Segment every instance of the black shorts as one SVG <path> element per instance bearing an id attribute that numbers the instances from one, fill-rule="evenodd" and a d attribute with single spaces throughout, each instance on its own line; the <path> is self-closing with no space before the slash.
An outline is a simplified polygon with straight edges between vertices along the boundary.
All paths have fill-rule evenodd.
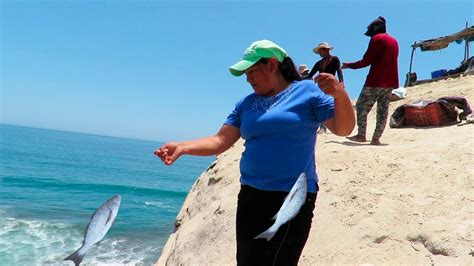
<path id="1" fill-rule="evenodd" d="M 307 193 L 306 201 L 297 215 L 292 220 L 281 226 L 270 242 L 265 239 L 254 239 L 254 237 L 266 230 L 274 223 L 273 218 L 280 208 L 288 192 L 279 192 L 259 190 L 246 185 L 242 185 L 238 197 L 236 228 L 237 252 L 237 265 L 297 265 L 298 261 L 308 237 L 310 231 L 317 193 Z"/>

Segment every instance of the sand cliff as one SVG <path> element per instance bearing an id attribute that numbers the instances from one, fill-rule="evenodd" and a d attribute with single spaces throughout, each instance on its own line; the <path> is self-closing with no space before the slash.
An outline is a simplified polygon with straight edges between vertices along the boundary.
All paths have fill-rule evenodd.
<path id="1" fill-rule="evenodd" d="M 387 127 L 382 139 L 383 146 L 354 143 L 332 134 L 319 134 L 316 148 L 317 170 L 320 177 L 320 188 L 310 235 L 299 265 L 366 264 L 474 265 L 474 123 L 462 126 L 456 125 L 432 128 L 410 128 L 394 129 Z M 243 148 L 241 140 L 228 151 L 218 156 L 216 160 L 195 182 L 176 220 L 176 230 L 168 239 L 157 265 L 189 265 L 194 264 L 235 265 L 235 222 L 236 200 L 239 187 L 239 160 Z M 474 76 L 467 76 L 408 88 L 408 98 L 391 103 L 390 115 L 397 106 L 420 99 L 435 100 L 444 96 L 462 96 L 474 106 Z M 369 116 L 368 133 L 373 131 L 375 118 L 374 109 Z"/>

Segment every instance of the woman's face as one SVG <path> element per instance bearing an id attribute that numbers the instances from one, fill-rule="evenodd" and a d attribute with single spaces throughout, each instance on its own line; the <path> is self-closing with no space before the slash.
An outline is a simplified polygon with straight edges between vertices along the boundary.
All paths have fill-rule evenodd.
<path id="1" fill-rule="evenodd" d="M 267 64 L 257 63 L 245 71 L 246 77 L 247 77 L 247 81 L 252 87 L 254 91 L 257 95 L 265 95 L 270 94 L 274 87 L 272 81 L 271 60 Z"/>

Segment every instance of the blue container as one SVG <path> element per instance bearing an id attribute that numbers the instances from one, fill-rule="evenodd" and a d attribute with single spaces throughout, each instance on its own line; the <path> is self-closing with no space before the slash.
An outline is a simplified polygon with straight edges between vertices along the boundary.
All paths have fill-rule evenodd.
<path id="1" fill-rule="evenodd" d="M 431 75 L 432 79 L 433 79 L 441 77 L 447 76 L 447 70 L 445 69 L 442 69 L 438 70 L 431 72 Z"/>

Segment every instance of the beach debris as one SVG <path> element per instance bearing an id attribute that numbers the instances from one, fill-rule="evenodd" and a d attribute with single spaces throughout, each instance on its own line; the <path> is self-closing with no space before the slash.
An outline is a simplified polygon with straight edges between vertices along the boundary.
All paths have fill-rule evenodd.
<path id="1" fill-rule="evenodd" d="M 275 220 L 274 224 L 269 228 L 265 231 L 255 237 L 254 239 L 266 238 L 269 242 L 276 233 L 281 226 L 296 216 L 299 212 L 306 199 L 307 189 L 307 179 L 304 172 L 299 176 L 289 193 L 286 197 L 280 209 L 276 215 L 271 220 Z"/>
<path id="2" fill-rule="evenodd" d="M 109 230 L 114 222 L 120 206 L 121 200 L 121 195 L 115 195 L 104 203 L 92 214 L 91 219 L 87 227 L 83 242 L 81 247 L 63 260 L 70 260 L 74 262 L 76 266 L 79 265 L 90 248 L 101 241 Z"/>

